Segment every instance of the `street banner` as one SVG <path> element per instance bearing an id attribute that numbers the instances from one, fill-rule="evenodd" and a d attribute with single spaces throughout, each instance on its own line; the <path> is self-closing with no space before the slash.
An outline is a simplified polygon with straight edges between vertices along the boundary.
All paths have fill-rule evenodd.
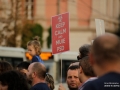
<path id="1" fill-rule="evenodd" d="M 55 54 L 67 51 L 69 51 L 69 13 L 62 13 L 64 14 L 60 14 L 52 17 L 52 54 Z"/>

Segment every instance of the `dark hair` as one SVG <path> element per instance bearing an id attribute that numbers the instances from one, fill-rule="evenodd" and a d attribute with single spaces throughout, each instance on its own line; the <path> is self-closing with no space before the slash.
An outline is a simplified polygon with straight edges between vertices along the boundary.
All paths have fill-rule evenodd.
<path id="1" fill-rule="evenodd" d="M 31 64 L 30 63 L 25 61 L 20 63 L 17 65 L 18 70 L 27 69 L 29 68 L 27 67 Z"/>
<path id="2" fill-rule="evenodd" d="M 84 45 L 79 48 L 79 51 L 80 55 L 78 56 L 77 57 L 78 60 L 82 59 L 83 57 L 88 56 L 88 55 L 90 51 L 91 45 L 87 44 Z"/>
<path id="3" fill-rule="evenodd" d="M 0 74 L 7 71 L 13 70 L 13 68 L 11 64 L 9 62 L 5 61 L 0 61 Z"/>
<path id="4" fill-rule="evenodd" d="M 32 39 L 34 40 L 32 40 L 27 43 L 27 47 L 28 46 L 34 45 L 32 46 L 34 47 L 36 51 L 36 55 L 40 55 L 41 53 L 41 45 L 39 40 L 39 36 L 36 36 Z"/>
<path id="5" fill-rule="evenodd" d="M 79 69 L 79 65 L 72 65 L 68 67 L 68 70 L 74 70 Z"/>
<path id="6" fill-rule="evenodd" d="M 45 79 L 46 83 L 50 84 L 50 90 L 54 90 L 55 86 L 54 85 L 54 80 L 52 76 L 53 75 L 51 75 L 47 73 L 46 72 L 46 76 Z"/>
<path id="7" fill-rule="evenodd" d="M 26 78 L 19 72 L 17 71 L 9 71 L 2 73 L 0 76 L 0 80 L 2 85 L 7 85 L 8 86 L 8 90 L 29 90 Z"/>
<path id="8" fill-rule="evenodd" d="M 34 62 L 33 69 L 32 67 L 33 71 L 35 71 L 37 75 L 39 78 L 43 78 L 44 79 L 46 75 L 46 69 L 44 65 L 38 62 Z"/>
<path id="9" fill-rule="evenodd" d="M 111 63 L 116 61 L 119 60 L 120 60 L 120 41 L 118 37 L 113 34 L 107 34 L 100 36 L 95 39 L 92 46 L 92 54 L 94 55 L 94 59 L 98 65 L 102 65 L 106 62 L 111 62 Z"/>
<path id="10" fill-rule="evenodd" d="M 32 39 L 38 41 L 39 41 L 40 37 L 38 36 L 36 36 Z"/>
<path id="11" fill-rule="evenodd" d="M 94 77 L 95 75 L 95 74 L 90 63 L 89 58 L 88 56 L 87 56 L 83 58 L 79 61 L 79 65 L 82 69 L 85 75 L 88 76 Z"/>

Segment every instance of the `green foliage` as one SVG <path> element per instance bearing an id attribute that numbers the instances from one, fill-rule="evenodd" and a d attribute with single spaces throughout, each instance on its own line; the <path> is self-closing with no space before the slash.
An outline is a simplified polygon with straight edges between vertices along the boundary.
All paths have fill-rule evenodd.
<path id="1" fill-rule="evenodd" d="M 33 25 L 33 27 L 31 29 L 31 30 L 33 34 L 33 36 L 39 36 L 40 38 L 41 45 L 43 46 L 43 39 L 42 41 L 43 33 L 43 27 L 41 25 L 37 24 Z"/>
<path id="2" fill-rule="evenodd" d="M 23 31 L 22 34 L 23 32 L 22 39 L 22 47 L 26 49 L 27 45 L 27 42 L 33 39 L 33 37 L 38 36 L 40 37 L 40 42 L 42 47 L 43 45 L 43 39 L 42 41 L 43 33 L 43 27 L 41 25 L 37 24 L 34 24 L 29 23 L 25 24 L 25 26 L 23 27 Z"/>
<path id="3" fill-rule="evenodd" d="M 50 48 L 51 42 L 51 26 L 48 30 L 49 36 L 48 34 L 47 41 L 47 47 Z"/>

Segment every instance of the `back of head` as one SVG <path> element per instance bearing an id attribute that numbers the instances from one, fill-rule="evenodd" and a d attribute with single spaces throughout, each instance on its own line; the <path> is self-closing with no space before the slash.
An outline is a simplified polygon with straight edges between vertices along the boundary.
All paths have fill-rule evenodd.
<path id="1" fill-rule="evenodd" d="M 33 45 L 33 46 L 35 50 L 37 55 L 40 55 L 41 51 L 41 45 L 39 39 L 39 38 L 40 37 L 36 36 L 32 39 L 34 40 L 32 40 L 27 43 L 27 47 Z"/>
<path id="2" fill-rule="evenodd" d="M 16 71 L 9 71 L 2 73 L 0 76 L 0 80 L 1 84 L 5 86 L 6 84 L 8 86 L 8 90 L 29 90 L 27 83 L 27 80 L 26 79 L 20 72 Z"/>
<path id="3" fill-rule="evenodd" d="M 94 57 L 93 57 L 97 64 L 100 65 L 104 64 L 106 61 L 108 63 L 117 61 L 118 59 L 120 62 L 120 41 L 118 37 L 113 34 L 108 33 L 103 35 L 102 35 L 96 38 L 93 43 L 92 48 L 92 53 Z"/>
<path id="4" fill-rule="evenodd" d="M 45 79 L 46 82 L 50 88 L 50 90 L 54 90 L 55 86 L 54 85 L 54 80 L 52 76 L 53 75 L 51 75 L 47 73 Z"/>
<path id="5" fill-rule="evenodd" d="M 82 58 L 79 63 L 79 65 L 82 69 L 85 75 L 87 76 L 94 77 L 95 75 L 89 60 L 89 57 L 87 56 L 83 58 Z"/>
<path id="6" fill-rule="evenodd" d="M 46 69 L 44 65 L 38 62 L 33 62 L 35 63 L 31 63 L 33 64 L 33 68 L 32 68 L 35 73 L 36 71 L 36 73 L 38 77 L 38 78 L 43 79 L 45 79 L 46 73 Z"/>
<path id="7" fill-rule="evenodd" d="M 91 45 L 87 44 L 84 45 L 79 48 L 79 52 L 80 54 L 77 58 L 79 59 L 77 60 L 84 58 L 82 57 L 88 56 L 88 55 L 90 51 Z"/>
<path id="8" fill-rule="evenodd" d="M 9 62 L 5 61 L 0 61 L 0 74 L 7 71 L 13 70 L 13 68 L 11 64 Z"/>
<path id="9" fill-rule="evenodd" d="M 29 68 L 27 67 L 31 64 L 30 63 L 25 61 L 26 62 L 22 62 L 17 65 L 18 70 L 27 69 Z"/>

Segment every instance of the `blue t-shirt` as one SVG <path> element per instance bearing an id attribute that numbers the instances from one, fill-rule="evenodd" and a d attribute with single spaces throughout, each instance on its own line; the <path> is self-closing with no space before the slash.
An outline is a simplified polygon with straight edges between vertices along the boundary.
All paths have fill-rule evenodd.
<path id="1" fill-rule="evenodd" d="M 120 90 L 120 74 L 119 73 L 111 72 L 109 73 L 104 75 L 93 81 L 89 81 L 83 89 L 84 90 Z"/>
<path id="2" fill-rule="evenodd" d="M 30 90 L 50 90 L 50 89 L 46 83 L 39 83 L 35 84 L 33 87 L 32 86 Z"/>
<path id="3" fill-rule="evenodd" d="M 37 56 L 33 56 L 32 61 L 31 63 L 35 62 L 39 62 L 43 64 L 45 63 L 43 61 L 39 56 L 35 55 Z"/>

